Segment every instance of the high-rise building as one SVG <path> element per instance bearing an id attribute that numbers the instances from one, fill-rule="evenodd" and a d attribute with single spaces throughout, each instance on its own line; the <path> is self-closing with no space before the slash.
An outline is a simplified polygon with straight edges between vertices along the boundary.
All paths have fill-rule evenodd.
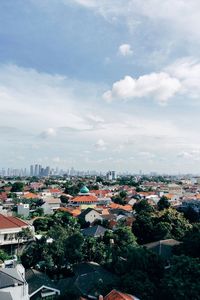
<path id="1" fill-rule="evenodd" d="M 116 172 L 114 171 L 108 171 L 106 175 L 106 178 L 109 180 L 115 180 L 116 178 Z"/>
<path id="2" fill-rule="evenodd" d="M 39 174 L 39 167 L 37 163 L 35 166 L 34 172 L 34 176 L 38 176 Z"/>
<path id="3" fill-rule="evenodd" d="M 30 167 L 30 176 L 34 176 L 34 168 L 32 164 Z"/>

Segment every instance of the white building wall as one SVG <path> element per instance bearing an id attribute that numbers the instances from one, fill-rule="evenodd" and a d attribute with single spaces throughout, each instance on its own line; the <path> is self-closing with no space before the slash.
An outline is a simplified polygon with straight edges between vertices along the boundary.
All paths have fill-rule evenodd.
<path id="1" fill-rule="evenodd" d="M 85 217 L 85 221 L 91 223 L 92 223 L 97 219 L 101 220 L 102 219 L 99 213 L 93 210 L 89 212 Z"/>
<path id="2" fill-rule="evenodd" d="M 11 295 L 14 300 L 29 300 L 28 289 L 28 285 L 27 283 L 21 286 L 16 286 L 4 288 L 1 289 L 1 291 L 10 292 Z"/>

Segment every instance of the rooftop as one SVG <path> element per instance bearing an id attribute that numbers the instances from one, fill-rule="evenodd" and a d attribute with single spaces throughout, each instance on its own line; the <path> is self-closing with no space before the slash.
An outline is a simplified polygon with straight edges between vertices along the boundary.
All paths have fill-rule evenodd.
<path id="1" fill-rule="evenodd" d="M 0 215 L 0 229 L 13 228 L 15 228 L 27 226 L 29 225 L 25 222 L 15 217 L 11 217 L 11 216 L 8 217 L 1 214 Z"/>

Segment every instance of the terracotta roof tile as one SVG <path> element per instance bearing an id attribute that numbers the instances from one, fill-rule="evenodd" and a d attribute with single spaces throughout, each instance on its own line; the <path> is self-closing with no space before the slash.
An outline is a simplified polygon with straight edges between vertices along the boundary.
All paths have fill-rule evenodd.
<path id="1" fill-rule="evenodd" d="M 104 300 L 132 300 L 137 299 L 133 296 L 128 294 L 125 294 L 116 290 L 112 290 L 105 298 L 104 296 Z"/>
<path id="2" fill-rule="evenodd" d="M 96 196 L 90 195 L 87 195 L 83 196 L 78 196 L 71 200 L 74 202 L 84 202 L 86 203 L 91 202 L 97 202 L 98 200 Z"/>
<path id="3" fill-rule="evenodd" d="M 1 214 L 0 215 L 0 229 L 13 228 L 15 228 L 27 226 L 29 225 L 25 222 L 15 217 L 7 217 Z"/>

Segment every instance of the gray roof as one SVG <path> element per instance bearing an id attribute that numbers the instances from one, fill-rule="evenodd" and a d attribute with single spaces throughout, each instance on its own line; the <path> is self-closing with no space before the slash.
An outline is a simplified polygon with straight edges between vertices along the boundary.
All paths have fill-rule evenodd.
<path id="1" fill-rule="evenodd" d="M 6 292 L 0 291 L 0 299 L 3 300 L 14 300 L 11 295 L 10 292 Z"/>
<path id="2" fill-rule="evenodd" d="M 74 267 L 74 271 L 76 275 L 76 279 L 74 283 L 83 296 L 91 295 L 94 296 L 98 294 L 103 294 L 101 293 L 105 290 L 106 286 L 115 286 L 118 280 L 118 277 L 109 272 L 105 269 L 99 265 L 95 263 L 81 263 Z"/>
<path id="3" fill-rule="evenodd" d="M 17 285 L 22 285 L 25 281 L 21 278 L 16 270 L 17 269 L 11 268 L 2 268 L 4 269 L 0 269 L 0 288 L 4 288 Z"/>
<path id="4" fill-rule="evenodd" d="M 51 279 L 45 274 L 34 269 L 27 269 L 25 273 L 25 277 L 27 282 L 29 286 L 29 294 L 31 294 L 44 285 L 51 288 L 56 288 L 55 285 Z"/>
<path id="5" fill-rule="evenodd" d="M 145 247 L 148 249 L 149 249 L 161 256 L 165 260 L 170 258 L 171 257 L 173 253 L 172 252 L 172 248 L 175 246 L 180 244 L 180 242 L 176 240 L 172 239 L 168 239 L 166 240 L 162 240 L 150 243 L 143 245 Z"/>
<path id="6" fill-rule="evenodd" d="M 97 237 L 102 236 L 106 233 L 105 232 L 107 229 L 99 225 L 97 225 L 95 226 L 83 229 L 82 232 L 82 233 L 84 236 L 88 236 Z"/>

